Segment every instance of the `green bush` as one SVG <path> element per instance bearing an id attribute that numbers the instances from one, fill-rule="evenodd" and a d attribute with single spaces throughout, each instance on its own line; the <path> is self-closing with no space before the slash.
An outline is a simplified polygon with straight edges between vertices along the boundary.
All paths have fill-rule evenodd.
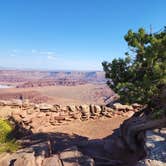
<path id="1" fill-rule="evenodd" d="M 12 131 L 12 126 L 5 120 L 0 119 L 0 143 L 2 143 L 6 142 L 9 138 L 9 136 Z"/>
<path id="2" fill-rule="evenodd" d="M 16 141 L 12 138 L 12 134 L 13 128 L 8 121 L 1 119 L 0 120 L 0 153 L 5 152 L 12 152 L 17 150 L 19 146 L 18 142 L 17 144 Z"/>

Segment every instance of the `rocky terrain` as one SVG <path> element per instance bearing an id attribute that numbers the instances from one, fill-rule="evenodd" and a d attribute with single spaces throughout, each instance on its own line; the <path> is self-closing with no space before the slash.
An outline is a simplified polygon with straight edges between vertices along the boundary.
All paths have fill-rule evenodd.
<path id="1" fill-rule="evenodd" d="M 49 105 L 45 103 L 40 104 L 36 104 L 30 103 L 26 99 L 23 103 L 21 100 L 5 101 L 0 100 L 0 117 L 7 118 L 15 125 L 16 131 L 16 137 L 21 138 L 19 141 L 23 147 L 15 153 L 12 154 L 8 153 L 4 153 L 0 155 L 0 165 L 7 166 L 11 164 L 15 166 L 28 165 L 34 166 L 55 165 L 67 165 L 65 166 L 74 165 L 94 165 L 95 162 L 93 158 L 82 153 L 78 147 L 80 143 L 88 140 L 88 137 L 83 136 L 81 132 L 77 132 L 80 136 L 69 132 L 67 130 L 63 130 L 65 126 L 70 126 L 74 124 L 80 128 L 84 125 L 88 127 L 88 123 L 92 124 L 91 122 L 97 123 L 96 126 L 99 126 L 98 121 L 100 121 L 106 124 L 107 120 L 112 120 L 113 123 L 116 123 L 115 118 L 120 119 L 124 119 L 129 117 L 136 111 L 141 107 L 136 104 L 132 106 L 118 104 L 114 104 L 112 108 L 100 105 L 70 105 L 66 106 L 56 105 Z M 61 127 L 59 131 L 58 133 L 58 127 Z M 87 130 L 91 130 L 90 128 L 87 128 Z M 92 131 L 94 129 L 92 126 Z M 3 113 L 6 111 L 6 114 Z"/>
<path id="2" fill-rule="evenodd" d="M 11 114 L 8 115 L 10 115 L 12 119 L 11 120 L 17 124 L 21 124 L 22 125 L 18 128 L 23 128 L 28 131 L 32 133 L 47 131 L 49 131 L 53 130 L 55 126 L 63 125 L 64 124 L 68 124 L 73 121 L 86 121 L 91 120 L 111 118 L 118 115 L 120 116 L 129 117 L 140 108 L 140 106 L 135 104 L 136 105 L 130 106 L 126 105 L 122 105 L 118 103 L 114 104 L 112 108 L 101 105 L 92 105 L 94 104 L 89 105 L 83 104 L 85 105 L 71 105 L 63 106 L 55 104 L 56 105 L 50 105 L 45 103 L 39 104 L 35 104 L 31 103 L 27 100 L 26 99 L 23 103 L 21 100 L 5 101 L 1 100 L 0 103 L 0 107 L 1 111 L 5 112 L 5 110 L 10 110 Z"/>
<path id="3" fill-rule="evenodd" d="M 16 166 L 23 166 L 21 165 L 30 166 L 66 166 L 83 165 L 88 166 L 101 165 L 108 165 L 109 162 L 113 163 L 118 166 L 117 161 L 108 160 L 111 145 L 110 138 L 110 134 L 126 119 L 130 117 L 142 107 L 136 103 L 131 106 L 125 105 L 118 103 L 113 104 L 111 108 L 101 105 L 68 105 L 64 106 L 55 104 L 56 105 L 46 104 L 47 103 L 37 104 L 31 103 L 27 100 L 23 101 L 19 100 L 5 101 L 0 100 L 0 117 L 7 118 L 15 125 L 16 129 L 15 133 L 21 146 L 21 149 L 14 153 L 4 153 L 0 154 L 0 166 L 7 166 L 11 165 Z M 147 158 L 140 162 L 138 166 L 164 166 L 165 160 L 165 139 L 165 129 L 159 132 L 157 131 L 147 133 L 147 146 L 149 150 Z M 87 150 L 93 152 L 104 149 L 103 154 L 106 158 L 104 158 L 95 154 L 95 158 L 87 153 Z M 90 149 L 85 149 L 84 147 L 88 147 Z M 106 134 L 102 132 L 106 130 Z M 96 150 L 93 150 L 93 145 Z M 119 139 L 117 137 L 114 141 Z M 103 136 L 99 135 L 103 133 Z M 102 148 L 97 150 L 96 148 Z"/>
<path id="4" fill-rule="evenodd" d="M 8 70 L 0 70 L 0 81 L 2 85 L 13 85 L 9 88 L 1 89 L 0 94 L 0 118 L 7 119 L 14 125 L 15 129 L 14 133 L 21 146 L 21 148 L 14 153 L 6 153 L 0 154 L 0 166 L 56 166 L 93 165 L 110 165 L 117 166 L 124 165 L 117 160 L 116 152 L 119 151 L 123 154 L 122 145 L 118 141 L 120 140 L 119 129 L 117 129 L 126 119 L 130 118 L 133 114 L 141 109 L 141 105 L 135 104 L 131 105 L 131 106 L 113 102 L 115 98 L 118 98 L 113 91 L 104 84 L 105 81 L 103 72 L 66 72 L 44 71 L 30 71 Z M 165 162 L 165 156 L 166 152 L 165 145 L 165 130 L 159 131 L 147 131 L 147 141 L 146 145 L 148 149 L 148 155 L 146 159 L 139 162 L 137 166 L 164 166 Z M 125 154 L 121 156 L 123 161 L 132 163 L 137 157 L 135 154 L 125 150 Z M 106 105 L 112 101 L 112 105 L 108 105 Z M 110 161 L 110 157 L 116 159 Z M 113 148 L 117 144 L 117 149 Z M 129 158 L 125 156 L 133 156 Z"/>
<path id="5" fill-rule="evenodd" d="M 139 162 L 137 166 L 165 166 L 166 164 L 166 129 L 157 130 L 157 129 L 153 131 L 149 131 L 145 134 L 147 135 L 147 140 L 146 145 L 148 149 L 148 153 L 147 158 Z"/>

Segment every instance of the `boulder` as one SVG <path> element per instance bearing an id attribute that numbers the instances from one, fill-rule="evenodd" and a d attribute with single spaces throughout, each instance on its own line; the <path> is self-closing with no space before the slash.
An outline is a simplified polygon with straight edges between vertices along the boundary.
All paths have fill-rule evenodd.
<path id="1" fill-rule="evenodd" d="M 84 155 L 79 151 L 78 150 L 76 146 L 72 146 L 74 147 L 69 148 L 64 151 L 60 153 L 60 158 L 63 163 L 63 166 L 94 166 L 94 162 L 92 158 L 91 160 L 91 158 Z"/>
<path id="2" fill-rule="evenodd" d="M 34 122 L 30 123 L 30 125 L 29 125 L 31 129 L 32 132 L 36 132 L 40 126 L 40 124 L 37 124 L 39 123 L 32 121 Z"/>
<path id="3" fill-rule="evenodd" d="M 68 106 L 61 106 L 60 109 L 62 112 L 68 112 L 69 110 L 68 111 Z"/>
<path id="4" fill-rule="evenodd" d="M 129 112 L 125 112 L 123 115 L 123 116 L 128 117 L 128 118 L 133 116 L 135 112 L 133 111 L 127 111 Z"/>
<path id="5" fill-rule="evenodd" d="M 54 116 L 54 120 L 65 120 L 65 117 L 63 116 Z"/>
<path id="6" fill-rule="evenodd" d="M 44 159 L 44 161 L 43 161 L 41 166 L 62 166 L 61 160 L 59 159 L 58 155 L 54 155 L 50 157 Z"/>
<path id="7" fill-rule="evenodd" d="M 147 159 L 145 161 L 145 165 L 148 166 L 165 166 L 166 164 L 163 163 L 163 162 L 155 160 Z"/>
<path id="8" fill-rule="evenodd" d="M 111 118 L 115 115 L 111 114 L 113 113 L 107 112 L 108 113 L 104 115 L 108 118 Z"/>
<path id="9" fill-rule="evenodd" d="M 49 122 L 49 117 L 45 116 L 46 117 L 41 116 L 43 117 L 33 117 L 31 120 L 32 122 L 28 124 L 30 127 L 32 132 L 37 132 L 39 128 L 42 128 L 45 124 Z"/>
<path id="10" fill-rule="evenodd" d="M 45 112 L 49 111 L 54 108 L 53 107 L 53 106 L 49 104 L 43 103 L 38 105 L 40 106 L 39 107 L 40 111 Z"/>
<path id="11" fill-rule="evenodd" d="M 22 120 L 22 118 L 19 113 L 14 112 L 13 111 L 11 115 L 13 119 L 17 122 L 21 122 Z"/>
<path id="12" fill-rule="evenodd" d="M 26 118 L 27 116 L 27 112 L 22 110 L 19 114 L 21 118 Z"/>
<path id="13" fill-rule="evenodd" d="M 94 105 L 94 114 L 98 116 L 101 114 L 101 107 L 98 105 Z"/>
<path id="14" fill-rule="evenodd" d="M 138 104 L 139 103 L 135 103 L 131 105 L 133 106 L 132 107 L 135 109 L 139 109 L 138 110 L 142 108 L 142 105 Z"/>
<path id="15" fill-rule="evenodd" d="M 85 114 L 90 114 L 90 112 L 89 105 L 84 105 L 86 104 L 80 106 L 81 110 L 82 113 Z"/>
<path id="16" fill-rule="evenodd" d="M 8 153 L 1 153 L 0 156 L 0 166 L 9 166 L 10 164 L 10 154 Z"/>
<path id="17" fill-rule="evenodd" d="M 123 105 L 126 111 L 133 111 L 133 107 L 129 105 Z"/>
<path id="18" fill-rule="evenodd" d="M 118 110 L 124 110 L 124 108 L 122 104 L 118 103 L 114 103 L 113 105 L 113 109 L 120 111 Z"/>
<path id="19" fill-rule="evenodd" d="M 34 153 L 22 153 L 24 154 L 20 154 L 20 155 L 16 160 L 14 163 L 14 166 L 36 166 Z"/>
<path id="20" fill-rule="evenodd" d="M 55 104 L 54 103 L 52 110 L 56 112 L 59 111 L 60 111 L 61 107 L 61 105 Z"/>
<path id="21" fill-rule="evenodd" d="M 26 111 L 28 115 L 30 115 L 34 113 L 35 112 L 37 111 L 34 109 L 27 109 Z"/>
<path id="22" fill-rule="evenodd" d="M 105 108 L 106 112 L 110 112 L 113 113 L 114 111 L 112 108 L 108 107 L 105 106 Z"/>
<path id="23" fill-rule="evenodd" d="M 114 113 L 113 109 L 110 108 L 105 106 L 101 106 L 101 115 L 108 118 L 112 118 L 114 114 Z"/>
<path id="24" fill-rule="evenodd" d="M 69 117 L 76 120 L 77 119 L 79 119 L 80 120 L 82 115 L 81 114 L 80 112 L 75 112 L 77 113 L 71 113 L 70 112 Z"/>
<path id="25" fill-rule="evenodd" d="M 26 124 L 28 124 L 32 122 L 32 121 L 31 117 L 28 116 L 22 119 L 22 121 Z"/>
<path id="26" fill-rule="evenodd" d="M 36 163 L 36 166 L 42 166 L 43 160 L 44 160 L 44 156 L 40 155 L 41 156 L 36 156 L 36 161 L 35 159 Z"/>
<path id="27" fill-rule="evenodd" d="M 26 99 L 22 101 L 22 106 L 25 107 L 29 107 L 31 104 L 28 99 Z"/>
<path id="28" fill-rule="evenodd" d="M 11 99 L 11 106 L 17 106 L 21 107 L 23 103 L 22 100 L 17 99 L 13 99 L 12 101 Z"/>
<path id="29" fill-rule="evenodd" d="M 113 106 L 114 109 L 118 111 L 128 111 L 133 110 L 133 107 L 128 105 L 123 105 L 119 103 L 114 103 Z"/>
<path id="30" fill-rule="evenodd" d="M 76 112 L 77 110 L 75 105 L 69 105 L 71 106 L 67 106 L 67 109 L 71 112 Z"/>
<path id="31" fill-rule="evenodd" d="M 0 100 L 0 106 L 8 106 L 9 104 L 9 102 L 4 100 Z M 11 104 L 11 103 L 10 102 L 10 104 Z"/>
<path id="32" fill-rule="evenodd" d="M 82 105 L 81 104 L 80 109 L 82 116 L 81 115 L 82 120 L 88 120 L 90 117 L 90 109 L 89 105 Z"/>
<path id="33" fill-rule="evenodd" d="M 38 113 L 36 116 L 37 118 L 41 118 L 46 116 L 46 114 L 42 112 Z"/>

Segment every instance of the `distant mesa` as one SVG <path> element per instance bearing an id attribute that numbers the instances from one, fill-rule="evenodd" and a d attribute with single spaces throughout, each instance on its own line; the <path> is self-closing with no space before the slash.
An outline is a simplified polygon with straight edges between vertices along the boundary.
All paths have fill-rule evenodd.
<path id="1" fill-rule="evenodd" d="M 20 88 L 25 88 L 36 87 L 51 86 L 61 85 L 62 86 L 71 86 L 82 85 L 87 83 L 87 81 L 82 80 L 66 79 L 60 79 L 54 80 L 56 79 L 52 80 L 54 79 L 39 79 L 41 80 L 33 81 L 29 81 L 24 83 L 17 86 L 15 87 Z"/>
<path id="2" fill-rule="evenodd" d="M 104 72 L 100 71 L 92 71 L 88 72 L 82 71 L 52 71 L 18 70 L 0 70 L 0 85 L 2 85 L 0 88 L 2 89 L 0 92 L 0 100 L 5 100 L 18 99 L 22 96 L 27 99 L 28 99 L 32 102 L 36 103 L 40 103 L 44 102 L 47 103 L 51 103 L 55 102 L 60 104 L 64 103 L 66 104 L 73 103 L 82 104 L 80 103 L 90 104 L 94 103 L 99 104 L 105 104 L 104 100 L 115 94 L 112 90 L 106 86 L 106 80 L 104 77 Z M 9 90 L 8 85 L 11 85 Z"/>
<path id="3" fill-rule="evenodd" d="M 64 82 L 64 81 L 68 82 L 70 81 L 75 83 L 84 82 L 94 83 L 97 82 L 106 82 L 104 72 L 100 71 L 87 72 L 79 71 L 38 71 L 12 70 L 2 70 L 1 68 L 0 73 L 0 82 L 4 82 L 17 83 L 23 82 L 23 83 L 31 81 L 41 81 L 46 80 L 50 82 L 54 80 L 58 84 L 60 84 L 60 81 Z"/>

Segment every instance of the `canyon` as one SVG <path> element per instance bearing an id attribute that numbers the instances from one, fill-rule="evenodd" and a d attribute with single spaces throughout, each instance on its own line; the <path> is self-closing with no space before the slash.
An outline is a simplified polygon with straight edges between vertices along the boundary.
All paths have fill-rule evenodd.
<path id="1" fill-rule="evenodd" d="M 40 71 L 3 70 L 0 70 L 0 85 L 2 85 L 0 89 L 0 118 L 8 120 L 14 127 L 14 134 L 17 141 L 22 147 L 12 154 L 7 152 L 0 154 L 0 166 L 7 166 L 11 165 L 18 166 L 26 165 L 37 166 L 55 166 L 53 165 L 62 166 L 87 165 L 91 166 L 96 165 L 107 165 L 111 164 L 116 166 L 120 164 L 119 161 L 124 162 L 126 166 L 133 166 L 136 162 L 142 158 L 142 152 L 138 150 L 139 154 L 129 151 L 121 136 L 120 127 L 126 121 L 135 115 L 142 107 L 140 104 L 124 105 L 114 102 L 120 97 L 112 91 L 106 84 L 106 80 L 103 72 L 92 72 Z M 158 141 L 163 141 L 165 134 L 165 130 L 162 130 L 161 134 L 158 132 L 151 131 L 150 135 L 147 135 L 147 147 L 151 149 L 151 153 L 146 159 L 139 162 L 137 166 L 152 165 L 159 164 L 158 159 L 160 154 L 162 164 L 166 161 L 162 151 L 165 151 Z M 119 157 L 119 153 L 124 153 Z M 156 146 L 151 147 L 152 143 Z"/>
<path id="2" fill-rule="evenodd" d="M 114 92 L 105 84 L 106 80 L 105 80 L 103 72 L 85 72 L 73 71 L 69 72 L 65 71 L 40 71 L 8 70 L 0 70 L 0 84 L 3 86 L 8 86 L 8 88 L 1 88 L 0 95 L 0 99 L 4 100 L 17 99 L 28 99 L 32 102 L 36 103 L 40 103 L 44 102 L 46 103 L 69 104 L 71 103 L 76 104 L 106 104 L 105 100 L 113 96 Z"/>

